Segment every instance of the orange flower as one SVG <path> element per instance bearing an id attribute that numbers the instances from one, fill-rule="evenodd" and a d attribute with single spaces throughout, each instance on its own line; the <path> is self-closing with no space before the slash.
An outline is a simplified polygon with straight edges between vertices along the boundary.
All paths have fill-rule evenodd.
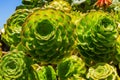
<path id="1" fill-rule="evenodd" d="M 98 7 L 108 7 L 111 3 L 112 5 L 112 1 L 110 0 L 99 0 L 94 4 Z"/>

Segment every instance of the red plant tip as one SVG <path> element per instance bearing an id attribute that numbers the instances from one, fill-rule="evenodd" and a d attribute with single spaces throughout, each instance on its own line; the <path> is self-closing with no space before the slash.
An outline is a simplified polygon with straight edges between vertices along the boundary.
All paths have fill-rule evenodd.
<path id="1" fill-rule="evenodd" d="M 107 7 L 112 4 L 112 1 L 110 0 L 98 0 L 95 4 L 96 6 L 101 8 L 102 7 Z"/>

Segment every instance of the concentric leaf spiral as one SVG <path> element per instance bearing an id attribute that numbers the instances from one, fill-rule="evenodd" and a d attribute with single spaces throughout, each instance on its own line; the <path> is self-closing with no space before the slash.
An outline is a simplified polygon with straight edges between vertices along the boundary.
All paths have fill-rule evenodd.
<path id="1" fill-rule="evenodd" d="M 13 14 L 11 16 L 7 21 L 7 22 L 4 27 L 5 31 L 2 35 L 2 40 L 7 44 L 10 46 L 12 45 L 16 46 L 20 41 L 21 40 L 20 35 L 20 33 L 22 28 L 22 24 L 23 24 L 25 20 L 29 13 L 30 14 L 32 11 L 25 9 L 20 9 L 18 10 Z"/>
<path id="2" fill-rule="evenodd" d="M 115 68 L 112 66 L 106 63 L 99 63 L 94 66 L 89 68 L 88 75 L 87 73 L 87 78 L 91 80 L 118 80 L 117 77 L 118 76 Z"/>
<path id="3" fill-rule="evenodd" d="M 81 53 L 85 58 L 94 60 L 95 61 L 100 62 L 104 61 L 106 62 L 110 60 L 111 62 L 112 55 L 113 57 L 116 52 L 116 42 L 118 35 L 117 25 L 116 25 L 115 21 L 108 13 L 101 11 L 92 11 L 90 12 L 82 18 L 78 26 L 78 32 L 77 30 L 78 40 L 78 48 L 79 48 Z"/>
<path id="4" fill-rule="evenodd" d="M 72 18 L 63 12 L 59 10 L 51 9 L 39 9 L 37 10 L 36 10 L 28 17 L 23 26 L 22 33 L 22 43 L 28 50 L 29 54 L 39 61 L 43 61 L 52 62 L 56 61 L 62 58 L 66 55 L 70 55 L 69 54 L 68 52 L 70 48 L 74 43 L 74 38 L 73 36 L 74 32 L 74 28 L 75 26 L 70 22 Z"/>
<path id="5" fill-rule="evenodd" d="M 20 50 L 17 54 L 16 51 L 12 51 L 2 57 L 1 59 L 0 68 L 0 73 L 2 77 L 3 80 L 10 80 L 14 79 L 17 80 L 21 79 L 26 80 L 24 79 L 26 74 L 25 75 L 26 68 L 26 64 L 24 58 L 23 52 L 21 51 Z"/>

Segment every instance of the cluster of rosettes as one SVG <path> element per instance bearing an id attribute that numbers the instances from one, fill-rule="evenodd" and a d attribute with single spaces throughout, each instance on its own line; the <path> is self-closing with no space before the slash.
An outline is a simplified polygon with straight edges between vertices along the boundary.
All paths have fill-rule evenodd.
<path id="1" fill-rule="evenodd" d="M 44 9 L 36 8 L 38 9 L 17 9 L 15 13 L 10 17 L 5 25 L 5 31 L 6 32 L 2 33 L 2 39 L 6 44 L 10 46 L 12 45 L 16 47 L 16 46 L 23 45 L 26 51 L 24 52 L 30 53 L 30 57 L 31 56 L 38 61 L 43 61 L 49 63 L 57 62 L 58 61 L 66 56 L 70 55 L 71 54 L 70 50 L 74 43 L 75 38 L 74 37 L 75 31 L 75 27 L 76 27 L 71 20 L 72 20 L 71 16 L 67 13 L 66 15 L 66 11 L 70 11 L 71 7 L 68 2 L 62 1 L 54 1 L 50 3 L 50 5 Z M 29 3 L 29 5 L 30 5 L 36 1 L 32 0 L 29 1 L 23 0 L 23 4 L 25 4 Z M 57 5 L 60 4 L 58 5 L 60 6 L 56 6 L 55 2 L 57 2 Z M 51 8 L 50 6 L 52 5 L 55 7 Z"/>
<path id="2" fill-rule="evenodd" d="M 108 13 L 101 11 L 91 11 L 86 14 L 83 14 L 77 11 L 72 11 L 69 2 L 65 2 L 69 0 L 53 0 L 53 2 L 50 2 L 51 0 L 23 0 L 23 5 L 19 6 L 16 11 L 8 20 L 4 27 L 5 31 L 2 35 L 2 40 L 10 46 L 12 45 L 15 47 L 11 47 L 11 51 L 4 55 L 0 59 L 0 80 L 56 80 L 97 80 L 101 79 L 108 80 L 117 80 L 118 75 L 114 67 L 110 65 L 115 61 L 117 65 L 120 60 L 120 45 L 119 24 L 120 24 L 119 19 L 120 18 L 119 14 L 112 16 Z M 108 0 L 102 0 L 102 4 L 100 0 L 96 4 L 99 6 L 104 6 L 103 2 Z M 46 2 L 47 1 L 49 5 L 44 6 L 44 8 L 40 8 L 41 4 Z M 30 6 L 30 9 L 22 9 L 21 10 L 22 6 L 26 8 Z M 107 2 L 106 5 L 109 5 L 109 2 Z M 95 66 L 91 66 L 95 64 Z M 77 1 L 73 0 L 71 1 Z M 120 67 L 120 62 L 119 65 Z"/>
<path id="3" fill-rule="evenodd" d="M 41 66 L 34 64 L 33 60 L 29 57 L 25 55 L 23 51 L 12 50 L 14 51 L 9 52 L 1 58 L 0 59 L 0 80 L 57 80 L 56 75 L 56 73 L 54 69 L 51 65 L 45 66 Z"/>

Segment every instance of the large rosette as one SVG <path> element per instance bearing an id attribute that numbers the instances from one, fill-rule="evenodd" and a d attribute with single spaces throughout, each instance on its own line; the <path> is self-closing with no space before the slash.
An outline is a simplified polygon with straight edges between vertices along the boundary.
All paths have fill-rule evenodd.
<path id="1" fill-rule="evenodd" d="M 102 11 L 91 11 L 91 12 L 84 16 L 81 20 L 78 26 L 78 32 L 77 30 L 78 38 L 78 48 L 80 49 L 81 55 L 85 57 L 86 59 L 103 62 L 103 61 L 106 62 L 112 61 L 116 52 L 116 45 L 118 34 L 117 26 L 114 19 L 107 13 Z"/>
<path id="2" fill-rule="evenodd" d="M 74 30 L 74 25 L 69 21 L 71 21 L 71 17 L 70 17 L 63 12 L 58 10 L 50 9 L 39 9 L 37 10 L 36 10 L 28 17 L 23 26 L 22 33 L 22 43 L 27 49 L 31 56 L 32 56 L 39 61 L 50 62 L 54 63 L 53 62 L 58 60 L 62 58 L 67 55 L 69 55 L 69 52 L 68 52 L 70 48 L 74 43 L 74 36 L 73 38 Z"/>

